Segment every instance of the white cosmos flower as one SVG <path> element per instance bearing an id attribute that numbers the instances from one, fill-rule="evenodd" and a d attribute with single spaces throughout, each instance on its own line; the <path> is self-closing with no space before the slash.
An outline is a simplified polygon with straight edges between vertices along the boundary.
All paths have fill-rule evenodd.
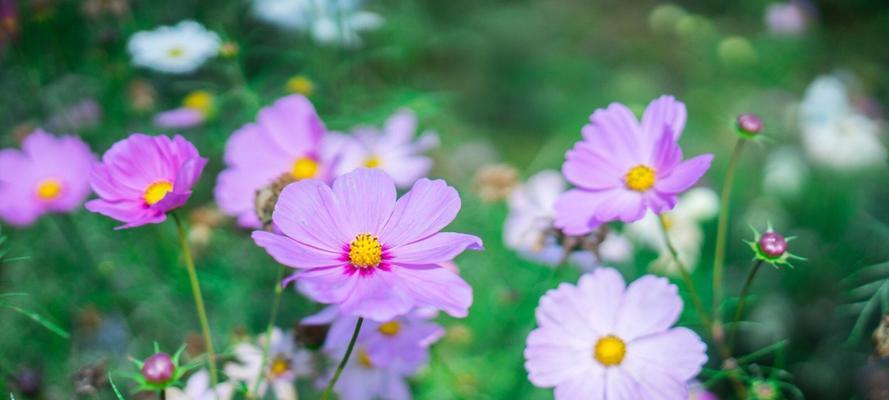
<path id="1" fill-rule="evenodd" d="M 768 157 L 764 166 L 763 187 L 765 192 L 783 197 L 791 198 L 797 196 L 803 187 L 809 175 L 809 169 L 800 153 L 796 147 L 784 146 L 773 151 Z"/>
<path id="2" fill-rule="evenodd" d="M 342 45 L 348 47 L 354 47 L 361 44 L 359 32 L 377 29 L 383 24 L 384 19 L 377 14 L 359 9 L 363 1 L 359 0 L 253 0 L 253 12 L 257 17 L 266 22 L 284 29 L 304 32 L 311 35 L 314 40 L 322 44 L 331 45 Z"/>
<path id="3" fill-rule="evenodd" d="M 554 205 L 560 194 L 565 191 L 567 184 L 559 172 L 552 170 L 544 170 L 532 176 L 526 182 L 515 187 L 508 200 L 509 211 L 504 226 L 504 241 L 506 246 L 516 251 L 524 258 L 550 266 L 556 266 L 561 262 L 564 255 L 563 247 L 558 242 L 558 232 L 553 226 L 555 215 Z M 609 233 L 599 247 L 600 255 L 605 262 L 624 262 L 632 256 L 632 247 L 625 238 L 615 233 Z M 583 270 L 590 270 L 600 263 L 591 252 L 578 250 L 568 255 L 567 261 Z"/>
<path id="4" fill-rule="evenodd" d="M 166 389 L 166 399 L 171 400 L 227 400 L 232 397 L 234 390 L 234 386 L 229 382 L 218 383 L 215 388 L 215 394 L 211 387 L 209 373 L 205 370 L 199 370 L 193 374 L 188 380 L 184 389 L 179 389 L 174 387 Z"/>
<path id="5" fill-rule="evenodd" d="M 224 369 L 227 376 L 233 380 L 242 382 L 252 391 L 256 384 L 257 380 L 262 379 L 258 386 L 257 395 L 262 398 L 271 385 L 275 398 L 281 400 L 293 400 L 297 398 L 293 383 L 296 378 L 311 373 L 311 354 L 306 350 L 297 347 L 292 331 L 285 333 L 279 328 L 275 327 L 272 332 L 267 361 L 265 371 L 261 371 L 263 346 L 266 338 L 264 334 L 260 336 L 257 344 L 243 342 L 237 345 L 234 352 L 239 363 L 227 363 Z"/>
<path id="6" fill-rule="evenodd" d="M 821 76 L 810 85 L 800 106 L 800 125 L 802 129 L 802 141 L 808 156 L 812 161 L 823 166 L 843 171 L 851 171 L 863 169 L 884 163 L 886 159 L 886 150 L 879 138 L 881 129 L 880 124 L 858 111 L 850 100 L 847 86 L 837 76 Z"/>
<path id="7" fill-rule="evenodd" d="M 204 28 L 201 24 L 187 19 L 174 26 L 162 26 L 150 31 L 140 31 L 131 36 L 128 43 L 128 50 L 131 55 L 133 64 L 162 72 L 174 74 L 181 74 L 193 72 L 198 68 L 208 59 L 217 55 L 222 41 L 217 34 Z"/>
<path id="8" fill-rule="evenodd" d="M 676 207 L 672 210 L 663 214 L 667 221 L 668 233 L 681 261 L 691 270 L 696 267 L 704 237 L 701 223 L 717 215 L 719 199 L 715 192 L 707 188 L 699 187 L 690 190 L 680 197 Z M 652 212 L 648 212 L 644 218 L 636 222 L 627 224 L 625 230 L 627 235 L 648 247 L 658 252 L 658 258 L 652 262 L 650 268 L 673 276 L 679 272 L 677 266 L 673 260 L 664 240 L 661 224 L 659 217 Z"/>

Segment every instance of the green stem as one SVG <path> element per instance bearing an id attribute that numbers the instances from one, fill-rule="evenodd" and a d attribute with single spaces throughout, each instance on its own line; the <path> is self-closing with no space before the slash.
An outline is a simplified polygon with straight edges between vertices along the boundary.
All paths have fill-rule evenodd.
<path id="1" fill-rule="evenodd" d="M 166 400 L 166 394 L 165 389 L 163 389 L 158 391 L 158 396 L 159 400 Z"/>
<path id="2" fill-rule="evenodd" d="M 281 283 L 285 269 L 283 266 L 279 266 L 277 277 L 275 281 L 275 288 L 272 306 L 266 332 L 266 340 L 263 348 L 261 366 L 260 371 L 265 371 L 266 365 L 267 365 L 272 334 L 275 324 L 283 291 L 283 286 Z M 252 395 L 258 393 L 260 383 L 262 379 L 257 379 L 251 391 Z"/>
<path id="3" fill-rule="evenodd" d="M 364 318 L 359 317 L 352 336 L 346 351 L 335 372 L 321 396 L 321 400 L 327 400 L 329 397 L 335 385 L 347 363 L 358 337 Z"/>
<path id="4" fill-rule="evenodd" d="M 218 382 L 218 377 L 216 365 L 216 358 L 214 353 L 212 340 L 209 325 L 197 274 L 195 268 L 194 262 L 183 225 L 177 214 L 171 213 L 175 222 L 179 239 L 186 265 L 197 311 L 208 356 L 208 363 L 211 381 L 211 388 L 214 389 Z"/>
<path id="5" fill-rule="evenodd" d="M 686 267 L 679 257 L 678 253 L 671 241 L 667 229 L 667 224 L 662 214 L 659 218 L 661 228 L 667 248 L 678 267 L 681 277 L 692 299 L 696 311 L 701 322 L 712 335 L 711 321 L 707 314 L 696 288 Z"/>
<path id="6" fill-rule="evenodd" d="M 763 262 L 762 260 L 758 260 L 748 274 L 740 295 L 739 301 L 735 312 L 727 345 L 729 349 L 733 348 L 735 344 L 735 340 L 738 329 L 738 325 L 742 316 L 746 300 L 755 277 Z"/>
<path id="7" fill-rule="evenodd" d="M 720 314 L 720 308 L 722 297 L 722 288 L 723 270 L 727 237 L 728 219 L 728 215 L 730 207 L 730 201 L 735 173 L 745 141 L 743 138 L 739 138 L 734 148 L 726 173 L 720 198 L 720 205 L 716 240 L 715 245 L 713 268 L 713 312 L 714 320 L 717 324 L 721 319 Z"/>
<path id="8" fill-rule="evenodd" d="M 79 254 L 83 261 L 91 267 L 95 268 L 97 265 L 93 256 L 83 239 L 80 231 L 69 214 L 58 214 L 54 220 L 55 220 L 59 228 L 66 240 L 73 250 Z"/>

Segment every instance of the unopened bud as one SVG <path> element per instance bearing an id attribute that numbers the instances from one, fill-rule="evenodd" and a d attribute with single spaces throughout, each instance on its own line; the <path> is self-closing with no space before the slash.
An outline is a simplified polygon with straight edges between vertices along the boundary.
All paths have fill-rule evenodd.
<path id="1" fill-rule="evenodd" d="M 754 114 L 750 113 L 746 113 L 738 116 L 736 121 L 737 127 L 739 131 L 745 134 L 752 136 L 756 135 L 760 133 L 763 127 L 763 123 L 760 117 Z"/>
<path id="2" fill-rule="evenodd" d="M 771 231 L 763 234 L 758 241 L 758 245 L 761 252 L 770 258 L 779 258 L 787 251 L 787 244 L 785 238 L 776 232 Z"/>
<path id="3" fill-rule="evenodd" d="M 162 352 L 153 355 L 146 359 L 141 369 L 142 376 L 149 382 L 155 384 L 162 384 L 167 382 L 173 377 L 176 367 L 170 355 Z"/>

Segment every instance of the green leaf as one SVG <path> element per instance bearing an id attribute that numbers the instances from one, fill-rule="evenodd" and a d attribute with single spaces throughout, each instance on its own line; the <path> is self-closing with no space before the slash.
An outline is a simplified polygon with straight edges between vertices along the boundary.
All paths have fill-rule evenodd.
<path id="1" fill-rule="evenodd" d="M 70 337 L 69 333 L 52 322 L 42 317 L 38 314 L 7 303 L 0 303 L 0 307 L 4 307 L 17 312 L 27 317 L 41 325 L 45 328 L 59 336 L 65 339 L 69 339 Z"/>
<path id="2" fill-rule="evenodd" d="M 108 374 L 108 379 L 111 386 L 118 400 L 125 400 L 125 399 L 120 392 L 113 381 L 110 371 Z"/>

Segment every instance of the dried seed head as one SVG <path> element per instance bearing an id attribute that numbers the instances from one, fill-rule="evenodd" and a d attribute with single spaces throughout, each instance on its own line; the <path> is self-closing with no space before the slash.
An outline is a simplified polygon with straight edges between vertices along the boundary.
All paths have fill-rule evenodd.
<path id="1" fill-rule="evenodd" d="M 874 348 L 874 355 L 878 358 L 889 358 L 889 313 L 883 317 L 881 322 L 874 331 L 872 337 Z"/>
<path id="2" fill-rule="evenodd" d="M 264 227 L 269 227 L 272 222 L 272 216 L 279 196 L 282 190 L 288 185 L 296 181 L 292 174 L 287 173 L 280 176 L 270 184 L 258 190 L 255 197 L 255 209 L 257 216 Z"/>

